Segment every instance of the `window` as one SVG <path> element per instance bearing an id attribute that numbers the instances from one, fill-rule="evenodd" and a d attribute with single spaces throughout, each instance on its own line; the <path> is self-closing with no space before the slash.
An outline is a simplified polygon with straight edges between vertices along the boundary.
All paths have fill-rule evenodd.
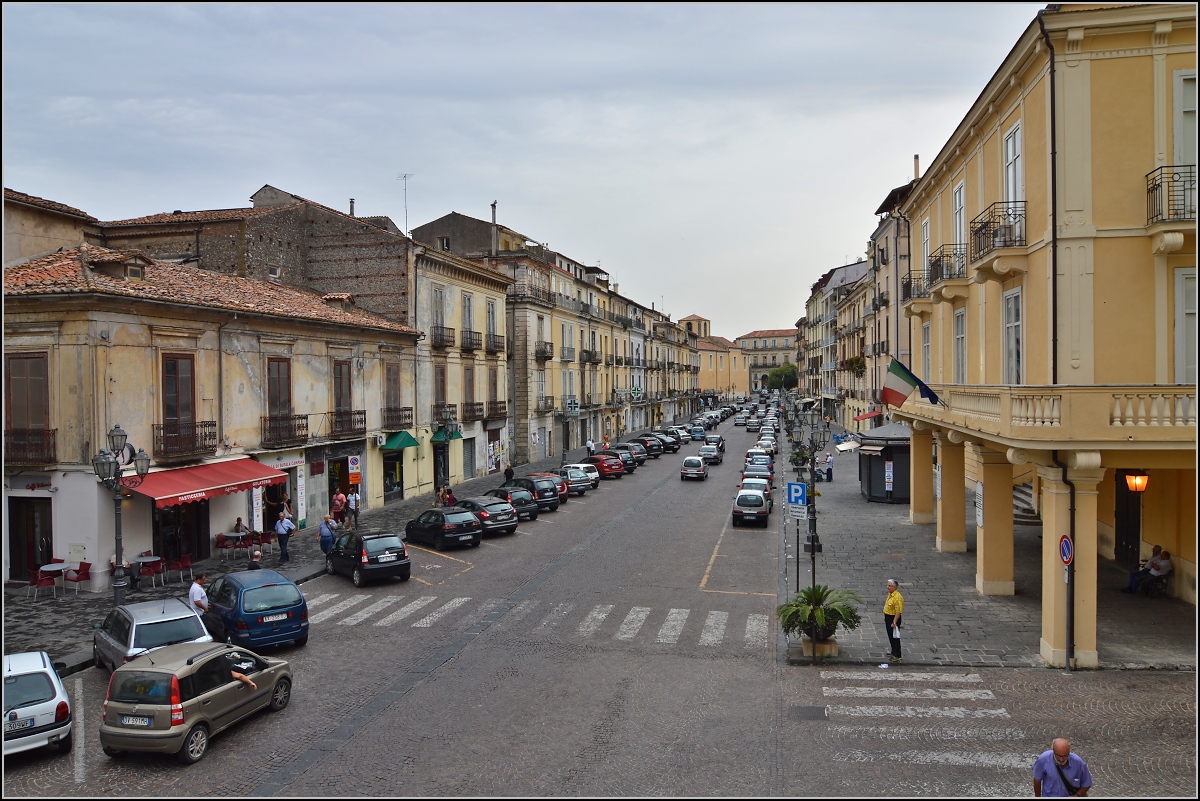
<path id="1" fill-rule="evenodd" d="M 1016 202 L 1024 199 L 1023 190 L 1023 180 L 1021 156 L 1021 138 L 1020 123 L 1017 123 L 1005 136 L 1003 142 L 1004 180 L 1005 202 Z"/>
<path id="2" fill-rule="evenodd" d="M 1195 385 L 1197 381 L 1197 308 L 1196 267 L 1175 269 L 1175 383 Z"/>
<path id="3" fill-rule="evenodd" d="M 445 327 L 445 293 L 443 287 L 434 285 L 432 288 L 431 308 L 432 318 L 432 325 L 439 327 Z"/>
<path id="4" fill-rule="evenodd" d="M 385 385 L 384 389 L 385 397 L 385 407 L 395 409 L 402 407 L 401 392 L 401 368 L 399 363 L 387 363 L 385 366 Z"/>
<path id="5" fill-rule="evenodd" d="M 450 241 L 450 237 L 439 237 L 438 240 L 439 247 L 442 251 L 449 252 L 451 249 Z"/>
<path id="6" fill-rule="evenodd" d="M 493 335 L 497 333 L 497 319 L 496 304 L 494 300 L 488 299 L 486 305 L 486 332 Z"/>
<path id="7" fill-rule="evenodd" d="M 966 334 L 965 319 L 966 314 L 965 309 L 955 310 L 953 323 L 954 329 L 954 384 L 966 384 L 966 357 L 965 338 Z"/>
<path id="8" fill-rule="evenodd" d="M 1022 382 L 1022 367 L 1021 363 L 1022 349 L 1021 314 L 1021 292 L 1019 288 L 1005 293 L 1003 299 L 1004 331 L 1004 382 L 1009 385 L 1016 385 Z"/>
<path id="9" fill-rule="evenodd" d="M 462 304 L 462 329 L 465 331 L 474 331 L 473 316 L 473 296 L 469 293 L 464 292 L 461 296 Z"/>
<path id="10" fill-rule="evenodd" d="M 471 403 L 475 401 L 474 368 L 472 365 L 465 365 L 463 369 L 463 392 L 462 401 L 465 403 Z"/>
<path id="11" fill-rule="evenodd" d="M 7 357 L 7 384 L 8 388 L 7 419 L 7 428 L 21 430 L 48 429 L 48 378 L 47 357 L 45 353 L 33 354 L 15 354 Z"/>
<path id="12" fill-rule="evenodd" d="M 163 421 L 169 425 L 177 425 L 195 422 L 194 379 L 194 364 L 192 355 L 165 355 L 163 359 Z"/>
<path id="13" fill-rule="evenodd" d="M 536 320 L 536 327 L 537 341 L 545 341 L 545 319 L 543 316 L 539 315 Z"/>
<path id="14" fill-rule="evenodd" d="M 434 365 L 433 374 L 433 383 L 434 405 L 439 406 L 446 404 L 446 365 L 443 363 L 438 363 Z"/>
<path id="15" fill-rule="evenodd" d="M 953 189 L 953 232 L 955 245 L 962 245 L 966 243 L 965 188 L 965 183 L 961 182 Z"/>
<path id="16" fill-rule="evenodd" d="M 495 402 L 499 400 L 498 391 L 498 369 L 494 367 L 488 369 L 488 397 L 489 401 Z"/>
<path id="17" fill-rule="evenodd" d="M 927 270 L 929 266 L 930 246 L 930 221 L 927 219 L 921 223 L 922 249 L 922 269 Z"/>
<path id="18" fill-rule="evenodd" d="M 291 416 L 292 412 L 290 392 L 290 360 L 282 358 L 268 358 L 268 416 L 273 417 Z"/>
<path id="19" fill-rule="evenodd" d="M 927 322 L 922 325 L 921 333 L 922 339 L 922 378 L 927 382 L 931 381 L 930 338 L 930 323 Z"/>
<path id="20" fill-rule="evenodd" d="M 334 412 L 345 412 L 352 410 L 351 389 L 351 364 L 349 360 L 336 360 L 334 364 Z"/>
<path id="21" fill-rule="evenodd" d="M 1175 165 L 1196 164 L 1197 142 L 1196 111 L 1197 102 L 1196 83 L 1196 70 L 1177 70 L 1174 75 L 1175 117 L 1174 123 Z"/>
<path id="22" fill-rule="evenodd" d="M 536 384 L 537 386 L 537 397 L 539 400 L 545 397 L 545 370 L 540 368 L 537 372 Z"/>

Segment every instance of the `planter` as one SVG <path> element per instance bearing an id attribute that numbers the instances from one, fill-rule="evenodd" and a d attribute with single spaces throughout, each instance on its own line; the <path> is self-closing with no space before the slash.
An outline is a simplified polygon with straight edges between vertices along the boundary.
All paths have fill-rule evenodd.
<path id="1" fill-rule="evenodd" d="M 813 654 L 811 638 L 804 634 L 799 640 L 789 639 L 787 646 L 787 658 L 790 662 L 805 659 L 811 660 Z M 839 648 L 835 636 L 817 643 L 817 658 L 822 659 L 839 656 Z"/>

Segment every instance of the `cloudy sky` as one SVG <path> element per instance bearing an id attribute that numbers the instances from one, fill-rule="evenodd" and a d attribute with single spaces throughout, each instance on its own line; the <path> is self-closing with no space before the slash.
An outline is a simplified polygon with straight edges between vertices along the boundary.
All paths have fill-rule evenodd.
<path id="1" fill-rule="evenodd" d="M 790 327 L 801 314 L 810 286 L 823 272 L 861 254 L 876 222 L 873 213 L 890 189 L 911 180 L 914 154 L 930 162 L 1041 5 L 1034 4 L 748 5 L 340 5 L 3 5 L 3 186 L 73 205 L 105 221 L 164 211 L 238 207 L 266 183 L 336 208 L 389 216 L 405 227 L 404 173 L 408 173 L 407 224 L 413 228 L 453 210 L 486 219 L 496 199 L 501 223 L 587 264 L 601 263 L 628 296 L 681 317 L 695 312 L 714 320 L 714 332 L 732 338 L 755 328 Z"/>

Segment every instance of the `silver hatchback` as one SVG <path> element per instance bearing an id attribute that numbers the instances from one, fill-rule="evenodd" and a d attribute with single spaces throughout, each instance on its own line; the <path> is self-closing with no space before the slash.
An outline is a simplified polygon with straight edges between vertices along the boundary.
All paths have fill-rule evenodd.
<path id="1" fill-rule="evenodd" d="M 201 619 L 191 607 L 177 597 L 158 601 L 150 601 L 118 606 L 109 613 L 104 622 L 95 624 L 93 643 L 93 655 L 97 666 L 104 666 L 110 671 L 144 653 L 173 644 L 191 642 L 212 642 L 212 637 L 207 631 Z"/>

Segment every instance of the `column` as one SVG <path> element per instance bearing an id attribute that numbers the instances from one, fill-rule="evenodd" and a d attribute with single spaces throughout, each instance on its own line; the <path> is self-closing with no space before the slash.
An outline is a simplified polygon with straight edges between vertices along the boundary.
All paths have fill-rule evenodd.
<path id="1" fill-rule="evenodd" d="M 1097 566 L 1097 485 L 1104 480 L 1105 470 L 1098 467 L 1100 460 L 1098 452 L 1079 452 L 1065 455 L 1068 466 L 1067 479 L 1075 485 L 1074 580 L 1074 646 L 1075 668 L 1094 668 L 1098 666 L 1096 630 Z M 1042 549 L 1042 630 L 1039 653 L 1049 666 L 1066 667 L 1068 590 L 1058 544 L 1062 536 L 1070 533 L 1070 487 L 1064 482 L 1062 468 L 1038 466 L 1038 473 L 1042 489 L 1043 544 Z"/>
<path id="2" fill-rule="evenodd" d="M 940 478 L 940 491 L 936 493 L 936 519 L 937 525 L 936 548 L 939 552 L 956 552 L 963 553 L 967 552 L 965 494 L 965 456 L 962 433 L 955 431 L 938 433 L 938 462 Z"/>
<path id="3" fill-rule="evenodd" d="M 916 524 L 934 523 L 932 452 L 932 431 L 927 423 L 916 419 L 912 424 L 912 436 L 910 444 L 910 522 Z"/>
<path id="4" fill-rule="evenodd" d="M 973 443 L 971 448 L 978 461 L 981 479 L 977 485 L 976 510 L 980 503 L 978 496 L 980 485 L 982 486 L 982 526 L 978 525 L 979 519 L 977 510 L 976 540 L 977 546 L 977 567 L 976 582 L 977 590 L 984 595 L 1013 595 L 1015 591 L 1013 562 L 1012 467 L 1004 454 Z"/>

